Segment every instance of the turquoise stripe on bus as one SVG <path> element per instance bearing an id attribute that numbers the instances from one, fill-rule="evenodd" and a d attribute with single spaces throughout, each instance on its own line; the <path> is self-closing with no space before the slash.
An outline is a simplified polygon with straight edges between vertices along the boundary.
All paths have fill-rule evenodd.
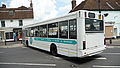
<path id="1" fill-rule="evenodd" d="M 58 43 L 69 44 L 76 45 L 78 43 L 74 40 L 68 40 L 58 39 L 54 39 L 42 38 L 34 38 L 35 41 L 40 41 L 53 42 Z"/>

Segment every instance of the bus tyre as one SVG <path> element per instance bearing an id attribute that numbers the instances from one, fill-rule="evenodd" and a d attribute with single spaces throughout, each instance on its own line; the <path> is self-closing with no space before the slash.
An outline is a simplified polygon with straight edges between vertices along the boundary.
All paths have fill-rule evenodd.
<path id="1" fill-rule="evenodd" d="M 28 47 L 29 45 L 28 46 L 28 41 L 26 41 L 26 45 L 24 46 Z"/>
<path id="2" fill-rule="evenodd" d="M 51 54 L 55 56 L 57 56 L 57 49 L 56 45 L 51 45 L 50 50 Z"/>

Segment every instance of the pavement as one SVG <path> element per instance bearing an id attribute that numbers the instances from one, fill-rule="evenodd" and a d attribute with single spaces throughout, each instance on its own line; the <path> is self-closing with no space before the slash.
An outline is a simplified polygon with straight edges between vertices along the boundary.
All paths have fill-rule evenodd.
<path id="1" fill-rule="evenodd" d="M 112 44 L 110 44 L 110 40 L 106 40 L 106 45 L 109 46 L 120 46 L 120 39 L 112 39 Z"/>
<path id="2" fill-rule="evenodd" d="M 25 45 L 21 44 L 21 41 L 15 41 L 17 42 L 11 41 L 7 41 L 5 46 L 5 42 L 0 41 L 0 48 L 9 48 L 22 47 Z M 112 44 L 110 44 L 110 40 L 106 40 L 106 45 L 109 46 L 115 46 L 120 47 L 120 39 L 112 39 Z"/>
<path id="3" fill-rule="evenodd" d="M 11 41 L 7 41 L 5 46 L 5 42 L 0 41 L 0 48 L 12 48 L 19 47 L 23 47 L 23 44 L 21 44 L 21 41 L 15 41 L 17 42 Z"/>

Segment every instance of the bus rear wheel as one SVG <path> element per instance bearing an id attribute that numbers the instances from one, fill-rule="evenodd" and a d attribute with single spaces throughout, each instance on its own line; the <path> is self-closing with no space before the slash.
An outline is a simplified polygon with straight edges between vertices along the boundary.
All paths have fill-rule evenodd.
<path id="1" fill-rule="evenodd" d="M 55 56 L 57 56 L 57 48 L 55 44 L 53 44 L 52 46 L 51 44 L 50 50 L 51 54 Z"/>

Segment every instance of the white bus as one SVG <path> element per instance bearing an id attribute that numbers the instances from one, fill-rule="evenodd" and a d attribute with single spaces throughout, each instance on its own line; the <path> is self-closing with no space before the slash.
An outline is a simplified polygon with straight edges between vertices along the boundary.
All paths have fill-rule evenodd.
<path id="1" fill-rule="evenodd" d="M 106 48 L 104 40 L 104 27 L 103 16 L 93 12 L 82 10 L 75 12 L 64 16 L 52 19 L 40 22 L 30 25 L 24 27 L 23 30 L 23 43 L 28 46 L 33 47 L 44 50 L 49 51 L 51 54 L 56 55 L 58 54 L 67 56 L 72 57 L 83 57 L 95 55 L 101 53 Z"/>

